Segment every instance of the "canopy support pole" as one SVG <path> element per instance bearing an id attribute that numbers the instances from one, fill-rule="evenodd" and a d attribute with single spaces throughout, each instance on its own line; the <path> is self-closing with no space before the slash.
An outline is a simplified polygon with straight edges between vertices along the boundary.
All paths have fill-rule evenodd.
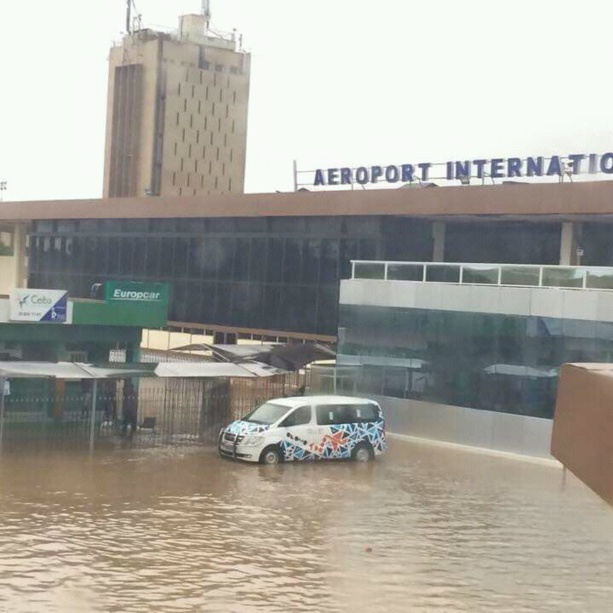
<path id="1" fill-rule="evenodd" d="M 91 411 L 90 430 L 89 451 L 92 455 L 94 451 L 95 433 L 96 409 L 97 387 L 97 379 L 93 379 L 93 387 L 92 396 Z"/>

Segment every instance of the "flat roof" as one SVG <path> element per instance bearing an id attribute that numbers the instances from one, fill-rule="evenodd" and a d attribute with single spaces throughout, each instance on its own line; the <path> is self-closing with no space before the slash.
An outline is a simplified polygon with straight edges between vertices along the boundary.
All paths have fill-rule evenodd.
<path id="1" fill-rule="evenodd" d="M 395 215 L 432 217 L 485 216 L 570 216 L 613 215 L 613 181 L 600 181 L 571 183 L 509 184 L 481 186 L 427 187 L 428 188 L 299 192 L 169 197 L 150 197 L 72 200 L 0 202 L 0 221 L 20 221 L 66 219 L 196 218 L 201 217 L 341 216 Z"/>
<path id="2" fill-rule="evenodd" d="M 272 403 L 290 407 L 301 406 L 307 404 L 322 404 L 322 403 L 334 405 L 353 404 L 374 404 L 375 401 L 365 397 L 354 397 L 330 395 L 320 395 L 300 396 L 276 398 L 265 401 Z"/>

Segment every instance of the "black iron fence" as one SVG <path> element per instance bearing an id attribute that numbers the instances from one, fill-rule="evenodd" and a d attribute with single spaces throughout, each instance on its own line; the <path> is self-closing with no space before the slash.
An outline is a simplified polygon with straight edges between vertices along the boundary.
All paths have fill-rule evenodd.
<path id="1" fill-rule="evenodd" d="M 0 441 L 3 451 L 26 449 L 39 446 L 64 448 L 73 447 L 132 445 L 143 446 L 213 444 L 221 427 L 229 422 L 242 416 L 258 405 L 272 398 L 303 393 L 306 379 L 305 372 L 296 372 L 281 376 L 246 379 L 142 379 L 132 387 L 124 382 L 100 381 L 94 390 L 92 381 L 70 386 L 55 381 L 53 392 L 37 388 L 36 384 L 24 385 L 4 398 L 4 409 L 0 417 Z"/>

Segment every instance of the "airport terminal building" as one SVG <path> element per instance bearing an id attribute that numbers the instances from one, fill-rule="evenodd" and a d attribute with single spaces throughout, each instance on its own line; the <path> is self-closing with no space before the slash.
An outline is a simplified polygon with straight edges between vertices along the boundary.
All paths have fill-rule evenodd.
<path id="1" fill-rule="evenodd" d="M 613 182 L 602 181 L 585 183 L 507 185 L 385 190 L 229 195 L 210 195 L 205 197 L 108 199 L 104 200 L 2 203 L 0 221 L 4 227 L 23 226 L 28 244 L 27 278 L 29 287 L 66 288 L 71 296 L 88 298 L 91 285 L 110 279 L 171 282 L 172 290 L 169 320 L 203 325 L 214 324 L 237 329 L 280 330 L 328 337 L 336 335 L 339 281 L 350 276 L 350 260 L 414 261 L 613 266 Z"/>
<path id="2" fill-rule="evenodd" d="M 372 308 L 422 309 L 386 317 L 386 332 L 380 338 L 404 338 L 411 350 L 395 356 L 391 343 L 388 358 L 426 360 L 425 347 L 443 356 L 445 339 L 439 333 L 446 325 L 479 331 L 479 343 L 455 343 L 455 347 L 485 348 L 487 362 L 474 365 L 479 372 L 497 364 L 535 369 L 540 373 L 559 367 L 562 360 L 611 356 L 593 331 L 610 321 L 608 273 L 599 268 L 613 267 L 613 181 L 600 181 L 359 190 L 303 191 L 292 193 L 135 198 L 41 202 L 5 202 L 0 205 L 0 224 L 18 247 L 1 268 L 27 277 L 28 287 L 66 289 L 71 297 L 88 297 L 93 284 L 114 280 L 165 282 L 171 285 L 169 322 L 176 327 L 275 337 L 282 333 L 288 337 L 336 341 L 340 312 L 339 363 L 349 355 L 349 364 L 363 363 L 373 331 L 383 321 Z M 455 390 L 435 399 L 437 405 L 466 407 L 489 414 L 519 415 L 550 423 L 552 394 L 555 390 L 555 377 L 541 377 L 548 385 L 521 387 L 516 401 L 495 399 L 495 389 L 484 390 L 477 399 L 468 378 L 463 385 L 459 376 L 444 389 Z M 559 339 L 541 358 L 526 350 L 488 355 L 488 343 L 500 343 L 501 326 L 509 325 L 520 336 L 535 330 Z M 378 374 L 380 395 L 401 400 L 405 408 L 426 401 L 407 385 L 406 373 Z M 377 276 L 356 279 L 351 261 L 413 263 L 400 279 Z M 423 267 L 423 263 L 524 265 L 513 273 L 503 267 L 485 267 L 460 278 L 460 267 Z M 537 317 L 529 323 L 471 322 L 465 327 L 460 318 L 480 318 L 483 310 L 496 317 Z M 567 320 L 589 326 L 579 349 L 563 335 L 576 335 Z M 542 297 L 548 292 L 549 311 L 532 310 L 525 292 Z M 474 287 L 488 294 L 481 296 L 450 297 Z M 432 312 L 427 330 L 418 323 L 426 310 Z M 437 359 L 437 379 L 441 383 L 444 360 Z M 515 286 L 512 293 L 500 298 L 505 285 Z M 386 349 L 377 347 L 378 360 L 386 358 Z M 406 330 L 415 330 L 412 346 Z M 361 335 L 363 344 L 348 341 Z M 557 324 L 537 318 L 558 318 Z M 575 352 L 559 349 L 574 346 Z M 343 278 L 348 285 L 340 292 Z"/>

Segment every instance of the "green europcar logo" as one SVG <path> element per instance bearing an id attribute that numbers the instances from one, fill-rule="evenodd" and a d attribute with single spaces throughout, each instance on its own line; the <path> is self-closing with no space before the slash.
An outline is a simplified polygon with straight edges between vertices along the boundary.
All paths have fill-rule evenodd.
<path id="1" fill-rule="evenodd" d="M 127 283 L 107 282 L 106 287 L 106 301 L 113 301 L 152 302 L 161 302 L 168 303 L 169 288 L 167 284 L 155 283 Z"/>

